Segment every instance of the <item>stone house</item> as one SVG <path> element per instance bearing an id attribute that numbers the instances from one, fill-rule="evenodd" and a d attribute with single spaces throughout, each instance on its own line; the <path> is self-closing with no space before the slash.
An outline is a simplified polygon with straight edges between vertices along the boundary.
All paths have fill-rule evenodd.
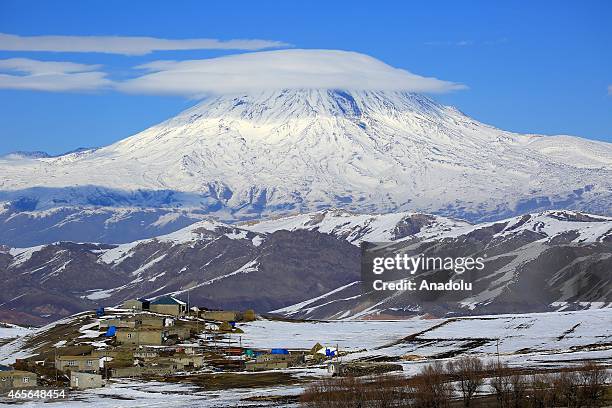
<path id="1" fill-rule="evenodd" d="M 158 328 L 162 328 L 168 325 L 168 326 L 173 325 L 168 323 L 166 319 L 161 317 L 152 315 L 143 314 L 136 317 L 136 321 L 137 321 L 139 326 L 145 327 Z M 172 321 L 171 318 L 167 320 Z"/>
<path id="2" fill-rule="evenodd" d="M 302 355 L 286 354 L 265 353 L 256 356 L 256 361 L 260 363 L 265 362 L 277 361 L 281 361 L 296 362 Z"/>
<path id="3" fill-rule="evenodd" d="M 114 318 L 112 319 L 101 319 L 99 322 L 99 329 L 106 329 L 111 326 L 115 326 L 117 328 L 132 328 L 136 327 L 137 323 L 136 319 L 120 319 Z"/>
<path id="4" fill-rule="evenodd" d="M 204 355 L 188 355 L 181 353 L 165 357 L 158 357 L 146 360 L 145 367 L 164 367 L 170 369 L 172 373 L 179 371 L 187 371 L 196 369 L 204 366 Z"/>
<path id="5" fill-rule="evenodd" d="M 71 372 L 70 381 L 70 387 L 76 389 L 80 389 L 99 388 L 104 386 L 104 382 L 101 375 L 97 374 L 88 373 L 82 372 Z"/>
<path id="6" fill-rule="evenodd" d="M 171 296 L 165 296 L 151 302 L 149 308 L 151 312 L 176 316 L 180 316 L 184 315 L 187 309 L 186 303 L 179 300 Z"/>
<path id="7" fill-rule="evenodd" d="M 110 357 L 115 358 L 121 355 L 126 353 L 126 351 L 124 350 L 110 349 L 101 349 L 97 350 L 92 350 L 90 354 L 94 357 L 99 358 Z"/>
<path id="8" fill-rule="evenodd" d="M 55 359 L 55 368 L 61 371 L 74 371 L 96 373 L 99 371 L 100 365 L 100 360 L 98 357 L 90 355 L 84 356 L 75 356 L 66 355 L 62 356 L 57 356 Z"/>
<path id="9" fill-rule="evenodd" d="M 117 328 L 125 328 L 148 327 L 161 328 L 167 325 L 169 326 L 173 324 L 172 319 L 146 314 L 139 314 L 134 316 L 128 316 L 117 319 L 118 318 L 100 320 L 99 325 L 99 329 L 105 329 L 111 326 L 115 326 Z"/>
<path id="10" fill-rule="evenodd" d="M 234 311 L 216 310 L 204 310 L 199 313 L 200 317 L 209 320 L 219 321 L 224 322 L 228 322 L 240 320 L 239 312 Z"/>
<path id="11" fill-rule="evenodd" d="M 263 362 L 251 361 L 246 361 L 245 366 L 246 371 L 258 371 L 276 369 L 285 369 L 291 366 L 288 361 L 284 361 L 278 360 L 280 361 L 269 361 Z"/>
<path id="12" fill-rule="evenodd" d="M 171 357 L 171 361 L 177 364 L 181 369 L 196 368 L 201 368 L 204 364 L 204 355 L 190 354 L 191 355 L 183 354 L 176 354 Z"/>
<path id="13" fill-rule="evenodd" d="M 37 387 L 37 375 L 34 373 L 25 371 L 17 370 L 8 370 L 6 371 L 0 371 L 0 393 L 4 393 L 9 391 L 12 389 L 26 388 Z"/>
<path id="14" fill-rule="evenodd" d="M 143 350 L 138 350 L 133 353 L 133 357 L 134 359 L 147 360 L 155 358 L 159 356 L 159 352 L 155 350 L 149 350 L 145 349 Z"/>
<path id="15" fill-rule="evenodd" d="M 190 329 L 189 327 L 181 326 L 172 326 L 174 327 L 167 328 L 166 331 L 167 336 L 171 336 L 176 335 L 180 341 L 181 340 L 189 339 L 191 335 Z"/>
<path id="16" fill-rule="evenodd" d="M 116 330 L 116 341 L 121 344 L 128 345 L 162 345 L 166 334 L 164 330 L 156 328 L 121 328 Z"/>
<path id="17" fill-rule="evenodd" d="M 196 343 L 194 344 L 177 344 L 176 347 L 176 351 L 178 352 L 182 352 L 189 355 L 192 354 L 199 354 L 205 351 L 206 349 L 207 348 Z"/>
<path id="18" fill-rule="evenodd" d="M 253 371 L 275 369 L 281 369 L 288 368 L 297 364 L 303 359 L 303 355 L 287 354 L 277 354 L 267 353 L 258 355 L 255 360 L 247 361 L 245 364 L 247 371 Z"/>
<path id="19" fill-rule="evenodd" d="M 148 310 L 150 305 L 149 301 L 143 298 L 139 298 L 141 299 L 131 299 L 124 302 L 123 301 L 122 307 L 123 309 L 127 309 L 137 311 Z"/>
<path id="20" fill-rule="evenodd" d="M 132 377 L 139 377 L 145 375 L 169 375 L 175 372 L 171 367 L 165 366 L 146 367 L 136 366 L 132 366 L 130 367 L 120 367 L 111 369 L 111 373 L 110 373 L 113 378 Z"/>

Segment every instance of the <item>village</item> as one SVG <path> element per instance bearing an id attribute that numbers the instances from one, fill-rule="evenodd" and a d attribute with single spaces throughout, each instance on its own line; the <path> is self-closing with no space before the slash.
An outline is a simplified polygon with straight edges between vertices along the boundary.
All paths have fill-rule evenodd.
<path id="1" fill-rule="evenodd" d="M 85 312 L 84 317 L 92 321 L 79 329 L 77 337 L 62 334 L 60 324 L 57 329 L 62 339 L 31 357 L 18 359 L 10 366 L 0 366 L 0 395 L 12 391 L 46 387 L 79 390 L 104 387 L 108 380 L 126 378 L 158 379 L 171 377 L 175 380 L 181 376 L 212 370 L 216 372 L 251 372 L 317 365 L 324 365 L 331 376 L 341 373 L 337 347 L 325 347 L 317 343 L 309 350 L 291 350 L 286 348 L 256 349 L 241 346 L 243 331 L 237 327 L 237 322 L 250 322 L 259 318 L 253 310 L 238 311 L 214 310 L 192 306 L 172 296 L 165 296 L 151 301 L 144 299 L 129 299 L 119 307 L 97 308 L 91 320 Z"/>
<path id="2" fill-rule="evenodd" d="M 410 401 L 411 407 L 431 406 L 435 402 L 459 406 L 468 398 L 476 398 L 486 406 L 497 406 L 495 402 L 516 397 L 530 403 L 516 406 L 550 406 L 531 404 L 545 398 L 577 398 L 596 405 L 609 398 L 608 366 L 609 356 L 609 315 L 606 310 L 522 316 L 518 322 L 516 315 L 400 321 L 323 321 L 291 319 L 249 310 L 215 310 L 194 306 L 171 295 L 153 299 L 128 299 L 120 305 L 82 312 L 33 331 L 28 335 L 5 344 L 5 353 L 11 353 L 11 361 L 0 366 L 0 404 L 5 402 L 65 399 L 78 406 L 83 401 L 105 402 L 111 408 L 119 399 L 128 404 L 138 396 L 158 403 L 158 398 L 183 398 L 186 394 L 195 403 L 214 399 L 223 406 L 236 406 L 237 401 L 255 405 L 328 407 L 328 397 L 364 402 Z M 539 327 L 553 328 L 549 343 L 558 348 L 547 348 L 540 352 L 525 348 Z M 466 378 L 483 392 L 464 394 L 456 384 Z M 510 380 L 521 380 L 509 388 L 496 388 L 496 384 L 510 384 Z M 597 360 L 584 358 L 584 349 L 596 354 Z M 522 394 L 512 394 L 520 384 Z M 478 337 L 484 331 L 492 338 Z"/>

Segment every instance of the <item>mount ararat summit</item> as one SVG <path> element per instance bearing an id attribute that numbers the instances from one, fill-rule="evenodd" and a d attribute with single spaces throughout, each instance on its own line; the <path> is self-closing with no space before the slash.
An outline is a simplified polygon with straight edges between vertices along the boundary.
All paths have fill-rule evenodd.
<path id="1" fill-rule="evenodd" d="M 58 157 L 15 155 L 0 158 L 0 201 L 13 203 L 13 211 L 42 210 L 59 207 L 134 207 L 152 209 L 182 208 L 230 221 L 258 218 L 279 213 L 311 212 L 330 207 L 365 213 L 379 212 L 418 211 L 462 218 L 473 221 L 493 220 L 527 212 L 553 208 L 566 208 L 611 215 L 612 194 L 612 144 L 567 136 L 522 135 L 497 129 L 474 120 L 454 108 L 441 105 L 419 94 L 389 91 L 353 91 L 310 89 L 267 91 L 212 97 L 175 117 L 107 147 L 75 152 Z"/>

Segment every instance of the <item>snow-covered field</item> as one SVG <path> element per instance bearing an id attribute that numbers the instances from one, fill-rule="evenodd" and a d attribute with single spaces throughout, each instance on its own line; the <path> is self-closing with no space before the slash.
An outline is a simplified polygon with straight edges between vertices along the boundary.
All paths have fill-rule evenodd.
<path id="1" fill-rule="evenodd" d="M 380 321 L 372 320 L 364 321 L 350 320 L 319 322 L 304 322 L 300 323 L 261 320 L 240 325 L 245 334 L 242 340 L 245 347 L 268 348 L 311 349 L 317 342 L 323 345 L 336 347 L 337 344 L 341 351 L 356 351 L 364 349 L 371 350 L 385 345 L 402 338 L 410 334 L 420 332 L 440 323 L 440 320 L 424 320 Z"/>
<path id="2" fill-rule="evenodd" d="M 0 344 L 4 340 L 20 337 L 32 332 L 33 329 L 28 328 L 10 324 L 6 323 L 0 323 Z"/>
<path id="3" fill-rule="evenodd" d="M 285 395 L 293 396 L 298 395 L 302 392 L 302 387 L 296 386 L 285 386 L 251 389 L 235 389 L 216 391 L 202 391 L 196 387 L 184 384 L 172 384 L 157 382 L 149 382 L 145 383 L 126 379 L 119 382 L 112 382 L 104 388 L 84 391 L 71 391 L 67 400 L 57 400 L 50 407 L 58 406 L 70 408 L 91 407 L 109 408 L 168 407 L 192 408 L 251 407 L 261 407 L 263 402 L 244 400 L 252 397 L 260 397 L 270 395 L 278 396 Z M 41 405 L 41 401 L 27 401 L 20 407 L 37 407 Z M 283 407 L 288 407 L 293 405 L 282 404 Z"/>
<path id="4" fill-rule="evenodd" d="M 338 347 L 342 350 L 354 352 L 348 356 L 348 360 L 382 357 L 401 358 L 408 355 L 419 361 L 467 353 L 474 354 L 486 359 L 496 357 L 498 346 L 500 356 L 511 364 L 519 366 L 528 361 L 530 365 L 564 365 L 587 358 L 592 358 L 612 363 L 612 308 L 587 311 L 497 315 L 443 319 L 391 321 L 346 321 L 297 323 L 277 321 L 257 321 L 239 326 L 246 332 L 242 340 L 245 346 L 260 348 L 281 348 L 309 349 L 318 342 L 325 346 Z M 413 362 L 404 362 L 405 370 L 412 371 Z"/>

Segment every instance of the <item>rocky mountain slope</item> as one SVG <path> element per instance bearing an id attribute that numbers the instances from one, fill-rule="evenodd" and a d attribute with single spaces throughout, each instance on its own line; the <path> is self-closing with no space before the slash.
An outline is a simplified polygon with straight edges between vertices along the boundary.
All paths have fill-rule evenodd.
<path id="1" fill-rule="evenodd" d="M 126 243 L 141 239 L 149 238 L 173 232 L 207 218 L 207 215 L 197 212 L 171 208 L 126 208 L 100 207 L 96 208 L 69 206 L 51 208 L 47 210 L 30 211 L 34 204 L 25 200 L 21 200 L 8 204 L 0 205 L 0 245 L 15 247 L 28 247 L 62 241 L 114 243 Z"/>
<path id="2" fill-rule="evenodd" d="M 548 212 L 512 218 L 504 221 L 474 225 L 442 217 L 415 213 L 371 215 L 353 214 L 339 209 L 234 226 L 212 221 L 202 221 L 170 234 L 120 245 L 64 242 L 19 249 L 0 247 L 0 274 L 5 290 L 0 293 L 0 313 L 5 321 L 28 323 L 48 321 L 99 305 L 115 305 L 128 298 L 172 294 L 184 298 L 189 294 L 192 303 L 211 307 L 240 308 L 252 307 L 261 312 L 275 310 L 279 313 L 294 316 L 320 318 L 370 317 L 383 315 L 406 316 L 428 313 L 438 315 L 512 311 L 521 312 L 576 307 L 606 306 L 611 300 L 609 271 L 612 266 L 612 219 L 566 211 Z M 475 285 L 474 292 L 459 298 L 452 298 L 443 304 L 399 296 L 380 299 L 374 305 L 360 287 L 360 243 L 366 241 L 384 241 L 409 244 L 416 248 L 478 252 L 487 251 L 495 267 Z M 580 285 L 567 286 L 569 281 Z"/>
<path id="3" fill-rule="evenodd" d="M 457 280 L 464 279 L 474 284 L 472 290 L 464 292 L 377 292 L 364 288 L 360 280 L 336 288 L 330 292 L 276 311 L 281 314 L 304 318 L 393 318 L 427 314 L 437 316 L 515 312 L 519 313 L 612 306 L 612 218 L 595 216 L 569 211 L 550 211 L 536 214 L 529 214 L 501 221 L 468 226 L 459 226 L 435 235 L 407 237 L 387 253 L 425 254 L 432 257 L 461 256 L 484 257 L 486 266 L 483 271 L 459 276 L 437 271 L 426 271 L 412 277 L 418 285 L 423 280 L 434 282 L 446 282 L 451 278 Z M 293 225 L 298 228 L 302 223 L 294 217 Z M 286 219 L 283 224 L 292 225 L 291 219 Z"/>
<path id="4" fill-rule="evenodd" d="M 612 196 L 612 144 L 566 136 L 549 137 L 511 133 L 481 123 L 450 107 L 440 105 L 421 95 L 398 92 L 316 90 L 282 90 L 211 98 L 167 121 L 107 147 L 79 151 L 58 157 L 29 157 L 22 155 L 0 158 L 0 201 L 29 203 L 30 209 L 42 210 L 59 206 L 172 208 L 192 208 L 229 221 L 249 219 L 289 212 L 310 212 L 329 207 L 340 207 L 360 213 L 414 211 L 440 214 L 476 221 L 496 219 L 546 208 L 569 208 L 609 215 Z"/>
<path id="5" fill-rule="evenodd" d="M 170 293 L 185 299 L 188 291 L 193 304 L 239 309 L 252 308 L 263 311 L 279 308 L 302 298 L 305 293 L 324 293 L 358 276 L 359 249 L 349 243 L 329 235 L 306 231 L 261 234 L 214 222 L 202 221 L 172 234 L 121 245 L 62 242 L 23 249 L 10 249 L 6 247 L 0 251 L 0 275 L 4 289 L 0 295 L 0 313 L 4 314 L 4 321 L 27 322 L 36 319 L 52 320 L 98 305 L 115 305 L 126 299 L 143 296 L 151 297 Z M 11 319 L 11 311 L 15 311 L 15 319 Z"/>

